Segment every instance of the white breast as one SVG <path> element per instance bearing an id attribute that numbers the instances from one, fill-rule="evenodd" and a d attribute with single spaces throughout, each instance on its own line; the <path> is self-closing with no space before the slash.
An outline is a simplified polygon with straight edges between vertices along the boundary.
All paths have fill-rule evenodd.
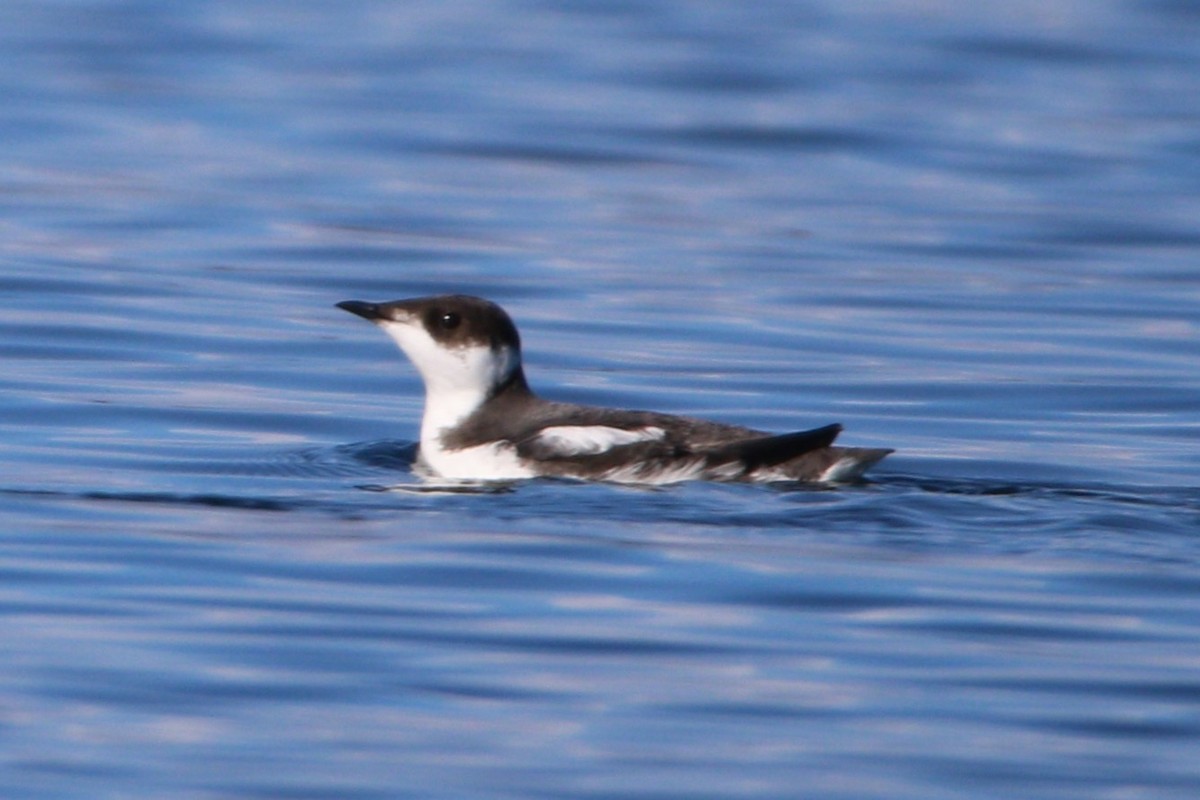
<path id="1" fill-rule="evenodd" d="M 534 477 L 535 473 L 522 464 L 511 444 L 503 442 L 452 450 L 441 447 L 437 438 L 431 441 L 422 441 L 419 456 L 422 467 L 427 471 L 439 477 L 460 480 L 516 480 Z"/>

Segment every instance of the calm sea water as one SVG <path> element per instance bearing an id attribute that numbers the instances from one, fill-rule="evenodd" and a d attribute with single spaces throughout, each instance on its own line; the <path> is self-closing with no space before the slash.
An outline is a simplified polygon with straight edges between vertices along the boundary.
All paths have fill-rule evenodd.
<path id="1" fill-rule="evenodd" d="M 0 11 L 0 796 L 8 798 L 1088 798 L 1195 798 L 1200 790 L 1200 12 L 1186 0 L 1015 2 L 346 2 L 9 0 Z M 530 380 L 549 397 L 701 415 L 781 431 L 843 421 L 845 443 L 899 449 L 863 486 L 827 490 L 693 484 L 654 491 L 545 481 L 475 495 L 407 492 L 421 403 L 419 380 L 387 340 L 332 304 L 450 291 L 477 293 L 506 304 L 523 329 Z"/>

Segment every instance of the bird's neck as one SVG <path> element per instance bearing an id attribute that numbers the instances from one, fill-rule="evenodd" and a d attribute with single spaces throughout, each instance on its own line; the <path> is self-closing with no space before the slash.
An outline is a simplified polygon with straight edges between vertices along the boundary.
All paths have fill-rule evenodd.
<path id="1" fill-rule="evenodd" d="M 492 403 L 506 403 L 514 399 L 532 395 L 520 365 L 518 363 L 499 384 L 485 388 L 478 386 L 442 386 L 427 384 L 425 402 L 421 428 L 421 444 L 427 447 L 440 446 L 442 436 L 449 429 L 457 428 L 486 405 Z"/>

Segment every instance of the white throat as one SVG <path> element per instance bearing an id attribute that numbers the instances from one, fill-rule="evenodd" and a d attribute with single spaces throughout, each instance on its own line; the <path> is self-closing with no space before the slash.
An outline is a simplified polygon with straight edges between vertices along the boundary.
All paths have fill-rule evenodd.
<path id="1" fill-rule="evenodd" d="M 509 350 L 494 351 L 484 346 L 447 351 L 454 360 L 453 369 L 447 370 L 444 363 L 430 370 L 418 367 L 425 384 L 425 404 L 421 429 L 421 443 L 423 447 L 432 446 L 445 430 L 456 426 L 481 407 L 511 375 L 516 365 L 516 360 Z"/>
<path id="2" fill-rule="evenodd" d="M 422 419 L 419 450 L 419 464 L 434 475 L 451 479 L 516 479 L 530 476 L 529 470 L 521 467 L 511 444 L 484 445 L 457 450 L 446 448 L 445 433 L 464 421 L 491 397 L 495 389 L 510 377 L 519 360 L 507 348 L 499 351 L 481 347 L 454 351 L 463 368 L 463 372 L 431 374 L 421 371 L 426 387 L 425 405 Z"/>
<path id="3" fill-rule="evenodd" d="M 406 321 L 389 321 L 380 324 L 384 330 L 398 345 L 412 362 L 422 377 L 426 392 L 425 405 L 421 428 L 421 448 L 427 455 L 442 449 L 441 437 L 445 430 L 456 426 L 483 405 L 501 384 L 509 379 L 520 363 L 519 352 L 507 347 L 496 349 L 483 345 L 460 347 L 447 347 L 436 341 L 417 323 Z"/>

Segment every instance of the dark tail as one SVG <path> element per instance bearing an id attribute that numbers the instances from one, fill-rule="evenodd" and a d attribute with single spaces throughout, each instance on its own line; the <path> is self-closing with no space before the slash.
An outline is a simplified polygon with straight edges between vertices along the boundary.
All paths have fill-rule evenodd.
<path id="1" fill-rule="evenodd" d="M 833 443 L 842 430 L 841 424 L 832 424 L 817 429 L 780 435 L 766 436 L 735 442 L 710 451 L 707 455 L 708 464 L 714 467 L 735 462 L 741 464 L 746 475 L 782 464 L 815 450 L 828 447 Z"/>

